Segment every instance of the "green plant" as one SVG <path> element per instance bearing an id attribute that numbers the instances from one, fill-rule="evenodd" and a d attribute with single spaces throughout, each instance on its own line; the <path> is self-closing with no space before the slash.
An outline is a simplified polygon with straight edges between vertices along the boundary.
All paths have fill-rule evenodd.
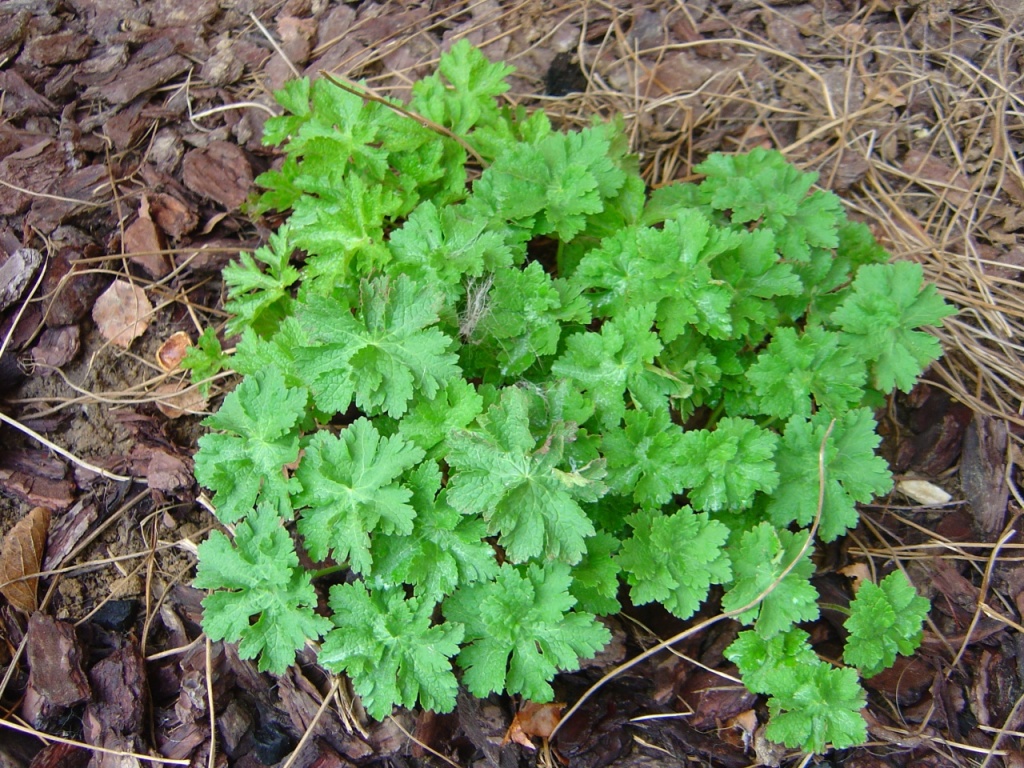
<path id="1" fill-rule="evenodd" d="M 197 371 L 208 375 L 228 365 L 245 377 L 206 424 L 218 432 L 201 438 L 195 471 L 224 523 L 237 525 L 233 544 L 220 532 L 201 545 L 197 586 L 210 589 L 203 626 L 212 639 L 241 640 L 241 654 L 280 672 L 307 640 L 320 640 L 320 663 L 350 675 L 370 714 L 381 719 L 397 704 L 447 710 L 454 705 L 457 675 L 474 694 L 502 691 L 538 700 L 552 697 L 551 678 L 599 650 L 610 635 L 596 617 L 617 612 L 623 583 L 634 605 L 657 601 L 682 620 L 691 617 L 719 584 L 725 610 L 739 609 L 771 590 L 738 618 L 748 627 L 728 651 L 750 689 L 770 695 L 771 738 L 812 751 L 865 739 L 857 668 L 869 675 L 916 647 L 926 606 L 901 575 L 864 588 L 853 604 L 845 669 L 819 659 L 796 624 L 819 616 L 807 543 L 812 532 L 830 542 L 858 523 L 857 507 L 891 487 L 871 408 L 895 387 L 906 390 L 941 349 L 921 328 L 951 313 L 915 263 L 891 263 L 864 225 L 847 221 L 840 201 L 772 151 L 712 156 L 695 168 L 703 182 L 665 186 L 648 196 L 618 122 L 555 132 L 544 113 L 499 106 L 509 69 L 459 42 L 401 106 L 326 81 L 291 81 L 277 96 L 287 115 L 267 121 L 265 141 L 285 145 L 283 166 L 258 178 L 264 190 L 252 209 L 289 211 L 288 221 L 264 248 L 225 270 L 231 331 L 242 338 L 228 360 L 210 336 L 192 357 Z M 348 580 L 330 588 L 330 621 L 317 613 L 313 579 L 344 570 Z M 301 567 L 300 549 L 320 570 Z"/>

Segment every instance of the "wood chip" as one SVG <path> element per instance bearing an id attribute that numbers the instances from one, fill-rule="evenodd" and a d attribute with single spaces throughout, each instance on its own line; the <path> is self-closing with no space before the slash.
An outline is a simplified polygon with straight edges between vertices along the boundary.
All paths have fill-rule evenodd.
<path id="1" fill-rule="evenodd" d="M 164 278 L 171 270 L 170 258 L 165 254 L 159 252 L 165 248 L 163 234 L 152 219 L 147 198 L 143 194 L 139 209 L 139 217 L 124 231 L 123 244 L 124 251 L 129 254 L 131 262 L 139 265 L 154 279 Z"/>
<path id="2" fill-rule="evenodd" d="M 40 36 L 29 41 L 25 44 L 21 59 L 38 68 L 80 61 L 88 56 L 95 41 L 90 36 L 74 31 L 65 31 L 50 35 Z"/>
<path id="3" fill-rule="evenodd" d="M 80 328 L 77 324 L 55 328 L 48 328 L 42 332 L 36 345 L 32 350 L 32 360 L 36 372 L 44 377 L 51 375 L 59 368 L 70 362 L 78 355 L 80 348 Z"/>
<path id="4" fill-rule="evenodd" d="M 30 670 L 29 687 L 50 706 L 70 707 L 88 700 L 91 696 L 91 688 L 82 667 L 82 649 L 77 638 L 74 626 L 45 615 L 36 613 L 31 617 L 28 628 L 27 657 Z"/>
<path id="5" fill-rule="evenodd" d="M 966 499 L 970 504 L 977 526 L 987 541 L 994 541 L 1004 524 L 1009 496 L 1009 489 L 1006 479 L 1006 458 L 1008 439 L 1007 425 L 1005 421 L 977 413 L 967 429 L 964 438 L 960 467 L 961 484 Z"/>
<path id="6" fill-rule="evenodd" d="M 152 196 L 150 200 L 150 215 L 161 230 L 173 239 L 179 239 L 195 230 L 199 222 L 199 218 L 196 210 L 172 194 L 159 193 Z"/>
<path id="7" fill-rule="evenodd" d="M 48 471 L 47 464 L 50 459 L 46 451 L 25 450 L 0 453 L 0 488 L 35 506 L 45 506 L 54 510 L 65 510 L 75 501 L 73 495 L 75 484 L 65 478 L 66 466 L 61 462 L 54 460 L 60 466 L 62 473 L 60 478 L 55 477 Z"/>
<path id="8" fill-rule="evenodd" d="M 118 279 L 114 281 L 111 285 L 96 301 L 92 315 L 103 338 L 120 347 L 127 349 L 133 340 L 143 334 L 148 326 L 153 307 L 143 289 L 126 281 Z"/>
<path id="9" fill-rule="evenodd" d="M 236 145 L 221 141 L 213 141 L 206 148 L 193 150 L 186 155 L 183 162 L 183 179 L 189 189 L 222 205 L 229 210 L 237 209 L 247 198 L 252 189 L 253 179 L 252 169 L 244 152 Z"/>
<path id="10" fill-rule="evenodd" d="M 33 614 L 38 609 L 38 577 L 26 578 L 39 573 L 44 553 L 51 512 L 48 508 L 39 506 L 34 508 L 7 533 L 0 549 L 0 594 L 4 595 L 13 607 L 27 614 Z"/>
<path id="11" fill-rule="evenodd" d="M 113 104 L 124 104 L 184 73 L 191 65 L 187 59 L 175 53 L 173 42 L 166 38 L 160 38 L 144 46 L 133 56 L 127 67 L 117 72 L 115 77 L 106 84 L 87 89 L 85 93 L 86 97 L 98 95 Z"/>
<path id="12" fill-rule="evenodd" d="M 0 266 L 0 311 L 20 300 L 25 290 L 36 273 L 43 260 L 42 252 L 32 248 L 20 248 L 11 253 Z"/>

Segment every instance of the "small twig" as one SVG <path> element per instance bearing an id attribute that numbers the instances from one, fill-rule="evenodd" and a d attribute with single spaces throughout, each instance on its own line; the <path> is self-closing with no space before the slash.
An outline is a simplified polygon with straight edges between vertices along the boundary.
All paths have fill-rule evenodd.
<path id="1" fill-rule="evenodd" d="M 0 411 L 0 421 L 9 425 L 22 432 L 72 462 L 85 469 L 115 481 L 124 482 L 135 480 L 142 482 L 145 480 L 116 474 L 108 471 L 79 458 L 18 421 Z"/>
<path id="2" fill-rule="evenodd" d="M 35 729 L 12 722 L 8 720 L 0 719 L 0 727 L 5 727 L 18 732 L 39 738 L 45 742 L 57 742 L 91 751 L 122 757 L 129 757 L 141 761 L 169 765 L 181 765 L 186 766 L 190 765 L 190 760 L 159 757 L 128 751 L 118 750 L 96 746 L 82 742 L 41 732 Z"/>
<path id="3" fill-rule="evenodd" d="M 269 42 L 277 53 L 285 62 L 296 78 L 302 78 L 301 74 L 282 49 L 270 33 L 253 12 L 249 12 L 249 16 Z"/>

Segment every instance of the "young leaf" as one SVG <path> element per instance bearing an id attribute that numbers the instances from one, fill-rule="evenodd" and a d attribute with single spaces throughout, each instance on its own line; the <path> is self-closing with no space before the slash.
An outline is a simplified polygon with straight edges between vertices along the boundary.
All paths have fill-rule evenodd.
<path id="1" fill-rule="evenodd" d="M 201 394 L 205 397 L 209 395 L 211 385 L 210 380 L 224 369 L 228 358 L 224 353 L 215 329 L 211 327 L 207 327 L 197 340 L 195 344 L 187 349 L 181 364 L 182 369 L 190 370 L 193 383 L 198 384 Z"/>
<path id="2" fill-rule="evenodd" d="M 569 592 L 576 600 L 580 610 L 598 615 L 611 615 L 619 612 L 621 608 L 618 598 L 620 567 L 614 556 L 620 545 L 619 540 L 609 533 L 600 531 L 586 540 L 587 550 L 580 562 L 573 567 L 572 572 L 573 581 Z"/>
<path id="3" fill-rule="evenodd" d="M 690 489 L 689 495 L 692 506 L 698 510 L 716 511 L 722 509 L 740 510 L 751 505 L 758 490 L 769 494 L 778 486 L 779 478 L 772 460 L 778 441 L 777 436 L 747 419 L 725 417 L 720 420 L 714 431 L 694 430 L 684 433 L 678 454 L 686 459 L 681 468 L 684 486 Z"/>
<path id="4" fill-rule="evenodd" d="M 738 667 L 744 684 L 751 692 L 791 696 L 799 684 L 802 668 L 819 663 L 819 659 L 808 643 L 809 635 L 798 627 L 793 627 L 788 630 L 768 638 L 753 630 L 741 632 L 736 639 L 726 650 L 724 655 Z"/>
<path id="5" fill-rule="evenodd" d="M 911 262 L 896 262 L 888 264 L 872 264 L 861 267 L 853 283 L 852 292 L 831 317 L 831 321 L 842 329 L 847 338 L 846 344 L 859 356 L 871 363 L 871 384 L 884 393 L 895 388 L 908 393 L 925 367 L 941 355 L 941 347 L 937 338 L 916 329 L 922 326 L 940 324 L 943 318 L 955 313 L 954 309 L 943 300 L 933 285 L 922 286 L 923 272 L 921 265 Z"/>
<path id="6" fill-rule="evenodd" d="M 581 389 L 593 399 L 602 425 L 606 428 L 614 427 L 620 422 L 626 411 L 625 394 L 627 390 L 644 409 L 652 412 L 666 408 L 667 381 L 648 369 L 663 346 L 652 329 L 655 307 L 649 304 L 630 309 L 620 316 L 605 323 L 599 333 L 587 332 L 572 335 L 566 341 L 566 352 L 556 360 L 552 367 L 553 374 L 570 378 L 579 383 Z"/>
<path id="7" fill-rule="evenodd" d="M 911 655 L 921 642 L 923 624 L 930 606 L 928 600 L 919 596 L 902 571 L 894 571 L 877 585 L 869 582 L 863 583 L 850 607 L 850 616 L 844 625 L 850 633 L 844 652 L 844 660 L 847 664 L 858 667 L 864 677 L 871 677 L 893 665 L 897 654 Z"/>
<path id="8" fill-rule="evenodd" d="M 471 209 L 485 216 L 489 213 L 529 227 L 533 235 L 557 235 L 560 240 L 570 241 L 585 228 L 588 216 L 600 213 L 604 207 L 604 201 L 614 196 L 625 182 L 626 175 L 609 157 L 610 143 L 605 131 L 590 128 L 576 133 L 551 133 L 535 144 L 517 144 L 499 156 L 475 184 L 470 202 Z"/>
<path id="9" fill-rule="evenodd" d="M 297 480 L 288 477 L 283 467 L 297 461 L 299 449 L 297 423 L 304 416 L 307 399 L 306 390 L 287 387 L 280 371 L 272 367 L 246 377 L 233 392 L 226 397 L 219 411 L 205 420 L 202 424 L 227 433 L 205 435 L 198 440 L 200 450 L 195 457 L 195 474 L 200 483 L 215 491 L 213 501 L 217 515 L 223 522 L 232 522 L 250 513 L 257 502 L 268 505 L 284 517 L 290 518 L 292 514 L 291 495 L 302 489 Z"/>
<path id="10" fill-rule="evenodd" d="M 580 658 L 590 658 L 610 640 L 610 632 L 590 614 L 571 610 L 577 600 L 568 592 L 572 581 L 568 564 L 548 562 L 543 567 L 536 564 L 520 569 L 508 563 L 503 564 L 495 581 L 476 583 L 461 588 L 444 602 L 443 608 L 446 619 L 465 625 L 466 644 L 456 660 L 464 670 L 463 681 L 472 694 L 482 697 L 501 689 L 537 702 L 551 701 L 554 695 L 550 683 L 556 672 L 577 670 Z"/>
<path id="11" fill-rule="evenodd" d="M 773 585 L 798 556 L 808 537 L 807 531 L 795 533 L 785 530 L 776 530 L 770 523 L 764 522 L 742 536 L 738 545 L 732 548 L 729 553 L 733 568 L 734 583 L 722 599 L 722 606 L 727 611 L 733 611 L 749 603 Z M 736 619 L 749 624 L 756 619 L 755 632 L 768 639 L 787 631 L 794 623 L 812 620 L 818 617 L 817 592 L 809 580 L 815 569 L 808 550 L 799 559 L 796 564 L 764 597 L 758 604 L 740 614 Z"/>
<path id="12" fill-rule="evenodd" d="M 420 399 L 399 423 L 399 434 L 405 439 L 417 445 L 426 451 L 446 449 L 442 443 L 453 430 L 465 429 L 482 411 L 483 400 L 471 384 L 461 378 L 451 378 L 444 389 L 430 399 Z"/>
<path id="13" fill-rule="evenodd" d="M 541 357 L 555 354 L 561 335 L 562 324 L 568 322 L 584 323 L 590 320 L 589 307 L 582 298 L 564 289 L 546 273 L 539 262 L 532 262 L 523 269 L 504 269 L 495 275 L 483 308 L 475 322 L 469 323 L 469 306 L 463 324 L 463 335 L 482 367 L 497 368 L 503 377 L 514 377 L 523 373 Z"/>
<path id="14" fill-rule="evenodd" d="M 447 381 L 459 375 L 456 356 L 447 351 L 452 341 L 433 325 L 437 322 L 438 297 L 402 276 L 394 280 L 379 278 L 362 284 L 360 305 L 355 316 L 337 300 L 312 296 L 300 307 L 299 316 L 314 342 L 313 346 L 300 351 L 297 357 L 310 383 L 317 405 L 327 412 L 345 412 L 354 396 L 356 404 L 367 416 L 386 412 L 395 419 L 403 415 L 414 395 L 421 394 L 432 399 Z"/>
<path id="15" fill-rule="evenodd" d="M 516 68 L 503 63 L 492 63 L 465 38 L 455 43 L 448 52 L 441 56 L 437 73 L 414 83 L 411 108 L 416 112 L 462 136 L 467 135 L 474 127 L 493 124 L 500 114 L 495 98 L 509 90 L 507 78 Z"/>
<path id="16" fill-rule="evenodd" d="M 857 525 L 859 518 L 854 502 L 867 502 L 891 489 L 892 479 L 885 460 L 873 452 L 881 440 L 875 431 L 876 423 L 870 410 L 862 407 L 839 416 L 826 446 L 824 474 L 825 484 L 824 503 L 818 532 L 822 541 L 831 541 Z M 808 526 L 816 516 L 819 500 L 819 452 L 830 421 L 830 414 L 819 412 L 809 420 L 794 417 L 788 422 L 775 459 L 780 478 L 778 489 L 767 503 L 766 510 L 773 523 L 781 528 L 795 521 L 802 526 Z"/>
<path id="17" fill-rule="evenodd" d="M 439 209 L 432 201 L 426 200 L 411 213 L 402 226 L 391 233 L 389 244 L 394 260 L 387 266 L 387 272 L 394 277 L 403 273 L 420 285 L 430 285 L 444 292 L 447 303 L 453 303 L 464 292 L 463 283 L 467 278 L 475 278 L 510 267 L 514 259 L 512 250 L 500 233 L 486 229 L 485 222 L 466 215 L 465 206 L 447 206 Z"/>
<path id="18" fill-rule="evenodd" d="M 725 525 L 709 519 L 706 513 L 695 514 L 689 507 L 682 507 L 669 517 L 656 510 L 644 510 L 626 518 L 633 531 L 632 537 L 624 541 L 617 561 L 631 587 L 631 597 L 634 604 L 640 605 L 655 601 L 662 603 L 672 614 L 683 619 L 690 617 L 706 598 L 711 585 L 725 583 L 731 579 L 730 561 L 723 548 L 729 533 Z"/>
<path id="19" fill-rule="evenodd" d="M 465 514 L 482 514 L 488 524 L 488 533 L 500 533 L 499 542 L 512 562 L 521 562 L 539 556 L 577 563 L 585 550 L 585 538 L 594 535 L 595 530 L 577 500 L 593 501 L 604 493 L 604 486 L 595 478 L 601 466 L 595 464 L 588 473 L 559 471 L 565 441 L 571 434 L 565 427 L 549 436 L 539 448 L 530 431 L 528 395 L 519 389 L 509 388 L 502 391 L 501 399 L 480 419 L 482 431 L 455 431 L 449 438 L 448 464 L 453 469 L 448 486 L 448 503 Z"/>
<path id="20" fill-rule="evenodd" d="M 731 292 L 727 285 L 713 278 L 710 266 L 711 225 L 707 217 L 697 211 L 682 210 L 660 228 L 646 227 L 630 227 L 602 241 L 601 246 L 585 255 L 572 279 L 593 302 L 595 314 L 614 317 L 622 315 L 629 307 L 652 303 L 657 304 L 656 317 L 661 339 L 667 343 L 693 328 L 706 335 L 716 338 L 728 338 L 733 331 L 729 312 Z"/>
<path id="21" fill-rule="evenodd" d="M 300 279 L 299 270 L 289 264 L 294 247 L 290 242 L 289 225 L 287 224 L 270 236 L 268 244 L 259 248 L 251 255 L 245 252 L 239 253 L 239 260 L 225 266 L 222 273 L 228 296 L 224 309 L 232 315 L 225 326 L 228 334 L 236 334 L 247 328 L 251 328 L 263 336 L 269 335 L 280 321 L 290 313 L 293 301 L 290 292 L 291 287 Z M 267 266 L 265 271 L 257 265 L 257 261 Z"/>
<path id="22" fill-rule="evenodd" d="M 605 431 L 602 441 L 602 451 L 608 463 L 608 483 L 611 489 L 620 494 L 632 494 L 633 499 L 644 508 L 659 507 L 671 500 L 673 495 L 682 492 L 684 480 L 688 475 L 683 466 L 686 455 L 683 450 L 684 436 L 682 429 L 671 422 L 665 410 L 652 415 L 636 410 L 626 411 L 624 428 Z"/>
<path id="23" fill-rule="evenodd" d="M 238 654 L 244 659 L 259 657 L 259 670 L 283 674 L 307 639 L 317 639 L 330 628 L 330 621 L 313 613 L 317 600 L 308 572 L 301 567 L 291 538 L 274 508 L 262 505 L 237 526 L 233 545 L 223 533 L 215 531 L 198 547 L 199 565 L 194 585 L 198 588 L 217 590 L 204 599 L 203 629 L 211 640 L 241 641 Z"/>
<path id="24" fill-rule="evenodd" d="M 814 173 L 804 173 L 788 163 L 780 152 L 757 148 L 744 155 L 714 154 L 693 169 L 707 176 L 699 189 L 700 198 L 718 210 L 730 210 L 733 224 L 744 224 L 755 221 L 774 232 L 779 250 L 785 258 L 798 261 L 809 260 L 811 248 L 835 248 L 838 244 L 838 226 L 846 219 L 841 200 L 831 192 L 818 191 L 807 195 L 818 176 Z"/>
<path id="25" fill-rule="evenodd" d="M 425 452 L 396 436 L 384 439 L 366 418 L 360 418 L 335 437 L 325 431 L 318 432 L 310 441 L 297 471 L 303 490 L 295 498 L 296 508 L 304 507 L 298 526 L 310 555 L 316 560 L 323 560 L 330 554 L 339 562 L 347 559 L 352 571 L 365 574 L 371 567 L 370 533 L 377 530 L 387 533 L 410 533 L 415 512 L 408 502 L 413 493 L 396 482 L 399 476 L 423 459 Z"/>
<path id="26" fill-rule="evenodd" d="M 747 372 L 747 377 L 754 386 L 760 412 L 783 419 L 795 416 L 810 417 L 813 403 L 833 415 L 840 415 L 863 400 L 866 375 L 864 364 L 848 347 L 840 346 L 840 334 L 812 325 L 800 336 L 794 328 L 777 328 L 771 342 Z"/>
<path id="27" fill-rule="evenodd" d="M 458 652 L 463 636 L 463 626 L 450 622 L 439 625 L 431 624 L 435 602 L 428 598 L 406 598 L 401 588 L 367 589 L 365 584 L 358 583 L 335 585 L 330 591 L 330 602 L 335 628 L 328 633 L 321 647 L 319 662 L 333 672 L 347 672 L 368 714 L 379 721 L 390 715 L 395 704 L 410 708 L 419 703 L 424 709 L 447 713 L 453 709 L 458 687 L 449 659 Z"/>
<path id="28" fill-rule="evenodd" d="M 866 702 L 865 693 L 859 684 L 856 671 L 849 668 L 840 669 L 824 662 L 819 662 L 797 668 L 798 683 L 791 690 L 768 699 L 768 706 L 771 717 L 765 735 L 772 741 L 813 753 L 824 753 L 827 743 L 839 750 L 861 744 L 867 739 L 866 723 L 860 713 Z"/>
<path id="29" fill-rule="evenodd" d="M 439 492 L 442 477 L 436 463 L 428 460 L 410 473 L 408 484 L 413 493 L 411 503 L 416 513 L 412 531 L 406 534 L 379 534 L 372 540 L 373 577 L 386 584 L 412 584 L 416 596 L 437 600 L 453 592 L 458 585 L 493 579 L 499 569 L 494 549 L 486 540 L 486 524 L 480 518 L 464 516 L 448 505 L 445 492 Z"/>

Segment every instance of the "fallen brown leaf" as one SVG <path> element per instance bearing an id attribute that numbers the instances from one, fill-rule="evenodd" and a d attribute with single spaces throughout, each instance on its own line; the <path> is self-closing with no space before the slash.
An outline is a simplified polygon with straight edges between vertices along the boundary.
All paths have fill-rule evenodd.
<path id="1" fill-rule="evenodd" d="M 14 607 L 28 614 L 34 613 L 38 607 L 38 578 L 24 578 L 39 573 L 45 549 L 46 536 L 49 528 L 51 513 L 48 508 L 39 506 L 34 508 L 7 533 L 0 549 L 0 591 Z"/>
<path id="2" fill-rule="evenodd" d="M 540 704 L 527 701 L 515 715 L 503 740 L 503 744 L 514 742 L 532 750 L 537 748 L 531 741 L 532 737 L 548 738 L 560 720 L 562 712 L 566 705 L 562 703 L 552 703 Z"/>
<path id="3" fill-rule="evenodd" d="M 161 398 L 156 401 L 156 407 L 168 418 L 175 419 L 185 415 L 195 415 L 205 413 L 208 403 L 207 398 L 203 397 L 198 388 L 189 388 L 185 382 L 169 382 L 156 388 L 153 392 Z"/>
<path id="4" fill-rule="evenodd" d="M 92 315 L 103 338 L 127 350 L 133 340 L 144 333 L 148 326 L 153 307 L 143 289 L 123 280 L 115 280 L 111 285 L 96 301 Z"/>

